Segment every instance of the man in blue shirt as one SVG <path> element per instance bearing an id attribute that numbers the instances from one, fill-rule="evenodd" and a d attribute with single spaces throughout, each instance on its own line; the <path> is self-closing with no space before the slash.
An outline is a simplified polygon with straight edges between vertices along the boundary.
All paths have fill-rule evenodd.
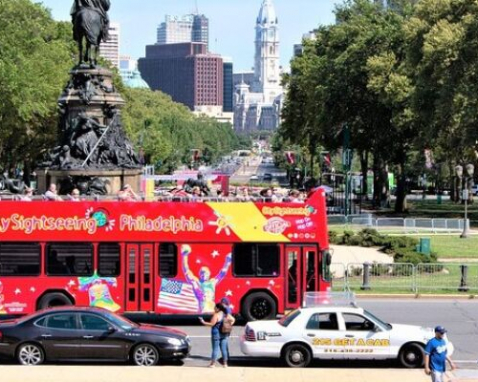
<path id="1" fill-rule="evenodd" d="M 425 349 L 425 373 L 430 376 L 431 374 L 432 382 L 443 382 L 443 377 L 446 370 L 446 361 L 450 362 L 451 369 L 455 370 L 455 365 L 451 359 L 447 354 L 447 348 L 448 344 L 444 337 L 446 330 L 443 326 L 435 326 L 435 337 L 429 340 Z"/>

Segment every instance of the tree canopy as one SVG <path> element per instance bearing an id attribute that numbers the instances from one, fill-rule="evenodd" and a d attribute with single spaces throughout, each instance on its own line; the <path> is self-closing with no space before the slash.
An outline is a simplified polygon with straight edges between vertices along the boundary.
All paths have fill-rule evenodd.
<path id="1" fill-rule="evenodd" d="M 386 168 L 394 169 L 399 176 L 396 210 L 404 210 L 405 182 L 406 176 L 416 173 L 416 165 L 421 166 L 422 173 L 426 172 L 424 150 L 432 150 L 440 164 L 450 167 L 465 161 L 475 162 L 478 130 L 476 129 L 478 100 L 476 70 L 478 62 L 478 4 L 464 0 L 400 0 L 385 8 L 369 0 L 347 0 L 336 8 L 336 24 L 317 28 L 314 39 L 304 41 L 304 52 L 291 61 L 291 74 L 284 79 L 288 89 L 283 115 L 284 122 L 279 132 L 283 143 L 281 150 L 288 145 L 304 144 L 309 147 L 309 155 L 315 155 L 314 146 L 337 152 L 341 150 L 343 126 L 347 125 L 351 132 L 350 146 L 357 152 L 363 162 L 362 171 L 366 174 L 370 154 L 376 181 L 375 198 L 380 199 L 386 182 Z"/>

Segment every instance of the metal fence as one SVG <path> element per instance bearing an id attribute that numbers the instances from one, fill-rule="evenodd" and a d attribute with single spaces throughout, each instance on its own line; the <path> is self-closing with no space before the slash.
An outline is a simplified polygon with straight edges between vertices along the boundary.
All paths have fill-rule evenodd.
<path id="1" fill-rule="evenodd" d="M 331 270 L 333 279 L 332 286 L 334 291 L 370 291 L 378 293 L 444 293 L 459 292 L 478 293 L 478 263 L 424 263 L 416 265 L 408 263 L 352 263 L 348 264 L 332 263 Z"/>
<path id="2" fill-rule="evenodd" d="M 354 228 L 373 228 L 382 231 L 409 233 L 417 233 L 421 232 L 440 233 L 459 232 L 463 230 L 464 224 L 464 219 L 443 219 L 407 218 L 378 218 L 371 214 L 363 214 L 359 215 L 328 215 L 328 223 L 330 226 L 337 225 L 348 225 Z M 467 222 L 469 228 L 469 220 Z"/>

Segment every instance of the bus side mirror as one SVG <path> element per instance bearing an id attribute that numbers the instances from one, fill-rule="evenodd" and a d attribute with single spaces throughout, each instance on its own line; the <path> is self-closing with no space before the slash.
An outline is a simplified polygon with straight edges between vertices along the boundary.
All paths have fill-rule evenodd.
<path id="1" fill-rule="evenodd" d="M 331 253 L 327 250 L 325 251 L 324 252 L 324 261 L 327 266 L 330 266 L 332 262 L 332 257 Z"/>

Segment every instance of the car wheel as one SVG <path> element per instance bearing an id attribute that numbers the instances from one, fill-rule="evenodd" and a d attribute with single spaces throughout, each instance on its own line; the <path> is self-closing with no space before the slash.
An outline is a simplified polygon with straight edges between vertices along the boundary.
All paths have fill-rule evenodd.
<path id="1" fill-rule="evenodd" d="M 298 368 L 299 367 L 307 367 L 310 362 L 312 357 L 310 351 L 306 346 L 299 344 L 292 344 L 285 347 L 284 354 L 283 358 L 286 364 L 290 367 Z"/>
<path id="2" fill-rule="evenodd" d="M 68 306 L 72 305 L 72 302 L 65 294 L 61 293 L 47 293 L 40 299 L 38 303 L 38 307 L 40 310 L 52 307 L 63 306 Z"/>
<path id="3" fill-rule="evenodd" d="M 399 354 L 399 361 L 403 367 L 410 368 L 416 368 L 423 367 L 424 363 L 424 351 L 422 347 L 418 344 L 409 344 L 402 348 Z"/>
<path id="4" fill-rule="evenodd" d="M 275 300 L 268 294 L 263 292 L 257 292 L 259 293 L 254 293 L 246 297 L 243 304 L 242 314 L 244 318 L 248 321 L 275 319 L 277 312 L 277 308 Z"/>
<path id="5" fill-rule="evenodd" d="M 147 344 L 140 344 L 134 349 L 133 354 L 133 361 L 135 365 L 140 366 L 152 366 L 156 365 L 159 359 L 159 354 L 157 350 L 154 346 Z"/>
<path id="6" fill-rule="evenodd" d="M 43 349 L 39 345 L 28 343 L 20 346 L 17 352 L 17 358 L 18 362 L 22 365 L 39 365 L 43 363 L 45 358 Z"/>

